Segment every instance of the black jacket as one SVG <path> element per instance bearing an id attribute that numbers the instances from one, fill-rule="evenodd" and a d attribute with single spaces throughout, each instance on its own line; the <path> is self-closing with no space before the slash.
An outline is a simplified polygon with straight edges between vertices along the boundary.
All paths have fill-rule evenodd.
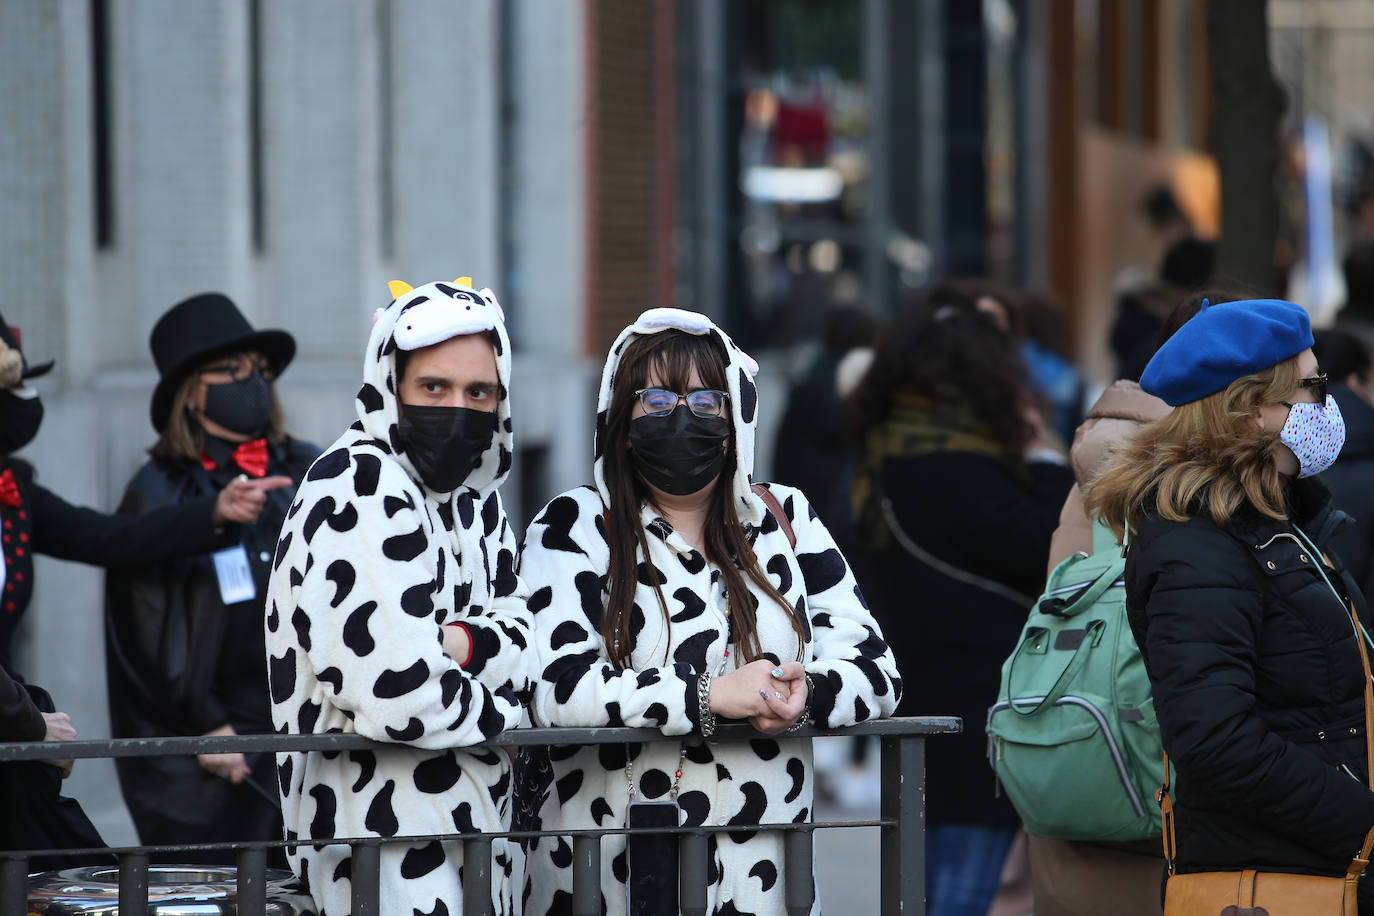
<path id="1" fill-rule="evenodd" d="M 1001 664 L 1017 643 L 1032 600 L 1043 588 L 1046 558 L 1064 494 L 1074 483 L 1067 466 L 1038 463 L 1026 465 L 1024 477 L 991 455 L 946 450 L 916 457 L 887 459 L 883 468 L 884 487 L 903 530 L 919 546 L 947 563 L 1025 594 L 1024 604 L 950 578 L 915 559 L 893 538 L 872 558 L 871 581 L 863 583 L 905 680 L 897 715 L 957 715 L 964 719 L 963 733 L 927 741 L 928 816 L 931 823 L 1016 824 L 1017 816 L 1006 798 L 995 796 L 994 775 L 987 761 L 983 723 L 998 694 Z"/>
<path id="2" fill-rule="evenodd" d="M 241 734 L 271 732 L 263 626 L 265 594 L 277 537 L 295 493 L 293 486 L 267 492 L 267 504 L 255 524 L 240 526 L 240 538 L 228 547 L 243 546 L 255 586 L 255 598 L 224 606 L 212 552 L 187 555 L 114 571 L 107 577 L 106 602 L 107 667 L 112 733 L 116 738 L 203 734 L 228 724 Z M 277 838 L 280 815 L 261 806 L 276 794 L 270 757 L 249 759 L 253 784 L 235 787 L 206 773 L 189 757 L 126 758 L 116 762 L 127 804 L 144 843 L 167 843 L 219 839 Z M 155 459 L 142 467 L 128 485 L 119 511 L 136 516 L 195 501 L 219 490 L 240 471 L 231 464 L 209 471 L 198 461 L 169 462 Z M 291 440 L 269 447 L 268 475 L 286 475 L 298 484 L 320 450 L 308 443 Z M 249 811 L 256 812 L 250 823 L 243 821 Z"/>
<path id="3" fill-rule="evenodd" d="M 62 559 L 109 567 L 145 562 L 187 550 L 208 551 L 236 536 L 237 526 L 228 526 L 217 532 L 211 525 L 215 494 L 137 518 L 107 514 L 70 504 L 35 481 L 32 467 L 22 460 L 5 457 L 2 466 L 14 474 L 22 498 L 19 506 L 0 505 L 0 524 L 6 573 L 3 597 L 0 601 L 0 666 L 14 674 L 10 653 L 12 636 L 29 604 L 33 586 L 33 553 L 40 553 Z"/>
<path id="4" fill-rule="evenodd" d="M 1346 429 L 1346 440 L 1336 463 L 1320 477 L 1330 489 L 1334 506 L 1351 516 L 1353 523 L 1343 526 L 1332 539 L 1331 548 L 1338 553 L 1365 595 L 1374 594 L 1374 526 L 1374 409 L 1346 386 L 1332 385 L 1331 392 L 1342 413 Z"/>
<path id="5" fill-rule="evenodd" d="M 0 668 L 0 741 L 36 741 L 45 738 L 47 726 L 42 714 L 22 685 Z"/>
<path id="6" fill-rule="evenodd" d="M 1374 821 L 1374 796 L 1367 784 L 1363 696 L 1364 675 L 1349 610 L 1324 581 L 1316 558 L 1289 522 L 1272 519 L 1245 507 L 1222 529 L 1203 517 L 1175 523 L 1147 514 L 1130 546 L 1126 569 L 1128 615 L 1149 672 L 1163 741 L 1177 769 L 1176 812 L 1179 869 L 1183 872 L 1251 868 L 1322 874 L 1342 874 Z M 1296 480 L 1289 492 L 1290 514 L 1300 529 L 1323 548 L 1343 517 L 1331 509 L 1327 489 L 1316 480 Z M 1330 578 L 1367 619 L 1364 599 L 1336 556 Z"/>

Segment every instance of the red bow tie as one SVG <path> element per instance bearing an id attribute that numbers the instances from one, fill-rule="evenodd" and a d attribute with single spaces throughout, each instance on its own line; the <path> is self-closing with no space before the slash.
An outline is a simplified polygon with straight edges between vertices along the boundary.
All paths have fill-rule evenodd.
<path id="1" fill-rule="evenodd" d="M 0 473 L 0 505 L 12 507 L 19 507 L 22 503 L 22 496 L 12 471 L 7 469 Z"/>
<path id="2" fill-rule="evenodd" d="M 269 461 L 267 445 L 265 438 L 259 438 L 239 444 L 232 455 L 233 462 L 248 475 L 258 478 L 265 476 Z M 208 470 L 215 470 L 217 466 L 216 462 L 203 452 L 200 459 L 203 466 Z"/>

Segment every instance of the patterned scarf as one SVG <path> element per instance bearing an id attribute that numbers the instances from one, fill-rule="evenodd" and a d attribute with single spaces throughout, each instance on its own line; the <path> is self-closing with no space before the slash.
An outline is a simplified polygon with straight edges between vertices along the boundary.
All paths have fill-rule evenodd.
<path id="1" fill-rule="evenodd" d="M 1019 451 L 1008 449 L 993 439 L 985 422 L 978 417 L 970 404 L 938 401 L 914 392 L 901 392 L 894 397 L 891 410 L 885 422 L 869 430 L 866 436 L 863 454 L 856 469 L 851 495 L 859 535 L 864 543 L 875 550 L 888 544 L 889 532 L 881 511 L 881 502 L 885 498 L 882 472 L 887 459 L 916 457 L 939 452 L 967 452 L 988 455 L 1003 463 L 1017 479 L 1029 483 L 1029 478 Z"/>

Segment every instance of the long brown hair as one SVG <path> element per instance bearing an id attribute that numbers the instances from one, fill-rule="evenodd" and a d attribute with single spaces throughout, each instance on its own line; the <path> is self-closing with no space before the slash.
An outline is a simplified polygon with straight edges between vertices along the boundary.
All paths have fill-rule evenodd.
<path id="1" fill-rule="evenodd" d="M 197 460 L 204 450 L 205 432 L 190 408 L 195 390 L 200 380 L 199 369 L 204 367 L 189 371 L 178 387 L 169 410 L 167 421 L 158 439 L 147 451 L 152 458 L 168 461 Z M 273 403 L 263 435 L 270 443 L 278 444 L 288 437 L 284 427 L 284 417 L 273 381 L 269 382 L 272 390 Z"/>
<path id="2" fill-rule="evenodd" d="M 672 626 L 660 578 L 654 576 L 652 565 L 645 563 L 642 572 L 637 557 L 649 557 L 647 539 L 640 515 L 643 503 L 653 504 L 652 492 L 636 472 L 631 458 L 628 436 L 637 390 L 646 386 L 652 374 L 661 386 L 681 393 L 689 389 L 692 372 L 696 368 L 703 387 L 726 390 L 726 357 L 715 342 L 703 336 L 672 330 L 636 338 L 625 348 L 614 378 L 606 428 L 603 474 L 608 493 L 607 532 L 609 555 L 607 578 L 608 602 L 599 627 L 612 665 L 627 668 L 632 650 L 631 626 L 637 582 L 642 581 L 653 586 L 666 627 Z M 704 530 L 704 558 L 722 572 L 737 642 L 746 662 L 762 657 L 756 618 L 757 601 L 747 586 L 746 577 L 784 609 L 802 645 L 807 635 L 791 605 L 763 573 L 735 509 L 731 485 L 735 469 L 736 453 L 733 432 L 727 444 L 727 460 L 713 487 Z"/>
<path id="3" fill-rule="evenodd" d="M 1141 514 L 1149 510 L 1172 522 L 1203 514 L 1222 527 L 1244 504 L 1273 519 L 1287 518 L 1281 480 L 1273 457 L 1278 441 L 1274 433 L 1261 428 L 1257 421 L 1258 407 L 1290 397 L 1301 377 L 1296 355 L 1253 375 L 1243 376 L 1218 393 L 1175 407 L 1169 415 L 1145 426 L 1123 445 L 1100 476 L 1086 487 L 1085 502 L 1088 512 L 1106 521 L 1120 540 L 1136 531 Z"/>

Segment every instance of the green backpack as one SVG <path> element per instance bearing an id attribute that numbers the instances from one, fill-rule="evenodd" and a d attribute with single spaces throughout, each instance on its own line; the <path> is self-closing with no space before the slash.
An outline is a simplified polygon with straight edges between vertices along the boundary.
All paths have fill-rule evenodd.
<path id="1" fill-rule="evenodd" d="M 1094 554 L 1078 554 L 1063 561 L 1051 573 L 1044 594 L 1030 612 L 1021 642 L 1003 665 L 998 701 L 988 713 L 989 757 L 998 779 L 1031 835 L 1059 840 L 1128 841 L 1161 836 L 1161 818 L 1154 794 L 1163 781 L 1162 749 L 1145 666 L 1126 617 L 1123 552 L 1109 528 L 1099 522 L 1094 527 Z"/>

